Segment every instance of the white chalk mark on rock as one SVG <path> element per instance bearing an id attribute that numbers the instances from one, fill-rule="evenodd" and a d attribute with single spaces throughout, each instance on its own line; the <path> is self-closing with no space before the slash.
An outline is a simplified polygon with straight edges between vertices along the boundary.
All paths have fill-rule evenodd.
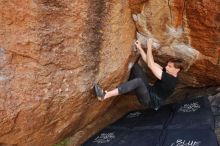
<path id="1" fill-rule="evenodd" d="M 129 63 L 128 67 L 128 71 L 129 70 L 133 67 L 134 63 L 130 62 L 132 63 Z"/>
<path id="2" fill-rule="evenodd" d="M 9 79 L 9 78 L 4 76 L 0 76 L 0 81 L 4 81 Z"/>
<path id="3" fill-rule="evenodd" d="M 136 33 L 137 39 L 138 40 L 139 40 L 143 46 L 143 47 L 147 48 L 147 41 L 150 39 L 152 39 L 153 43 L 152 44 L 153 48 L 154 48 L 158 49 L 160 46 L 160 44 L 158 40 L 151 36 L 147 37 L 149 36 L 145 36 L 138 32 Z"/>
<path id="4" fill-rule="evenodd" d="M 132 17 L 134 21 L 138 21 L 138 15 L 134 14 L 132 14 Z"/>
<path id="5" fill-rule="evenodd" d="M 199 53 L 199 51 L 198 51 L 195 49 L 194 49 L 190 46 L 183 43 L 178 43 L 180 44 L 173 44 L 170 46 L 176 50 L 173 50 L 177 53 L 179 53 L 183 54 L 188 57 L 192 59 L 196 59 L 198 57 Z"/>
<path id="6" fill-rule="evenodd" d="M 171 27 L 167 26 L 167 33 L 171 36 L 175 38 L 180 38 L 181 37 L 183 33 L 183 29 L 181 27 L 175 28 L 176 27 Z"/>

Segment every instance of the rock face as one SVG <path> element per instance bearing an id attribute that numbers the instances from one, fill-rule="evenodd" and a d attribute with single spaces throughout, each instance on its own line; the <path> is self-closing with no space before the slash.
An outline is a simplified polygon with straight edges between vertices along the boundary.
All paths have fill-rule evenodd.
<path id="1" fill-rule="evenodd" d="M 136 22 L 136 26 L 139 33 L 146 37 L 154 39 L 155 43 L 157 58 L 159 62 L 164 63 L 167 58 L 171 57 L 175 57 L 182 58 L 187 61 L 187 65 L 186 72 L 182 76 L 182 82 L 189 86 L 197 86 L 218 85 L 220 82 L 220 78 L 219 74 L 220 66 L 219 62 L 220 58 L 220 47 L 220 30 L 219 32 L 220 25 L 219 14 L 220 6 L 220 2 L 217 0 L 206 0 L 200 1 L 194 0 L 190 1 L 182 0 L 168 0 L 164 1 L 156 0 L 146 0 L 143 4 L 143 0 L 138 2 L 136 1 L 130 0 L 130 6 L 134 6 L 132 8 L 133 17 Z"/>
<path id="2" fill-rule="evenodd" d="M 182 82 L 189 86 L 198 86 L 215 85 L 220 83 L 219 72 L 220 68 L 219 61 L 220 56 L 219 39 L 219 0 L 192 1 L 174 0 L 163 1 L 159 0 L 119 0 L 106 1 L 92 0 L 88 1 L 84 0 L 36 0 L 32 1 L 24 0 L 20 1 L 16 0 L 11 1 L 1 0 L 0 5 L 0 145 L 33 146 L 48 146 L 57 142 L 70 133 L 72 137 L 73 145 L 80 145 L 90 136 L 106 125 L 112 122 L 131 109 L 141 108 L 134 96 L 128 98 L 124 96 L 107 100 L 103 102 L 99 102 L 94 95 L 93 90 L 94 83 L 99 83 L 108 91 L 127 79 L 129 72 L 128 67 L 133 57 L 131 50 L 131 46 L 138 30 L 138 37 L 145 43 L 146 38 L 154 38 L 155 54 L 155 59 L 162 64 L 171 56 L 183 57 L 188 64 L 187 71 L 182 74 Z"/>
<path id="3" fill-rule="evenodd" d="M 0 3 L 0 76 L 0 145 L 8 144 L 19 146 L 48 146 L 57 142 L 71 132 L 76 133 L 85 127 L 90 123 L 101 117 L 110 106 L 114 107 L 115 102 L 108 102 L 100 103 L 95 97 L 93 91 L 93 85 L 98 82 L 105 87 L 112 88 L 118 83 L 126 79 L 128 75 L 128 66 L 131 55 L 131 45 L 135 36 L 135 27 L 131 18 L 131 14 L 128 2 L 124 1 L 101 2 L 97 0 L 86 1 L 84 0 L 65 1 L 61 0 L 39 0 L 31 1 L 27 0 L 19 1 L 18 0 L 12 1 L 1 0 Z M 130 108 L 124 108 L 116 117 L 128 110 Z M 105 123 L 96 128 L 102 127 Z M 109 113 L 111 116 L 111 109 Z"/>

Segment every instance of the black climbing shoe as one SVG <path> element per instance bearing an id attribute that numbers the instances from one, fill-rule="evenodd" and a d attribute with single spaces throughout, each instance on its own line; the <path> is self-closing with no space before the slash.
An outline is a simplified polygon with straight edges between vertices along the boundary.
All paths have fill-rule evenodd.
<path id="1" fill-rule="evenodd" d="M 101 101 L 104 100 L 104 97 L 106 93 L 104 91 L 100 86 L 101 85 L 95 84 L 94 88 L 95 87 L 96 96 L 99 98 L 97 99 Z"/>

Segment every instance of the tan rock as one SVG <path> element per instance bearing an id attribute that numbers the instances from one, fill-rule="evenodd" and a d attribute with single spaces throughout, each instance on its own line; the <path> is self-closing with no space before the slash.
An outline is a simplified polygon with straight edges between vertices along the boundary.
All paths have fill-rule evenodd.
<path id="1" fill-rule="evenodd" d="M 103 114 L 107 116 L 102 123 L 94 127 L 94 132 L 108 123 L 112 122 L 112 119 L 106 120 L 107 119 L 122 107 L 128 105 L 129 101 L 120 104 L 111 110 L 111 107 L 115 107 L 116 101 L 112 101 L 101 103 L 95 97 L 93 91 L 93 85 L 98 82 L 107 89 L 115 87 L 120 82 L 126 79 L 128 75 L 128 65 L 131 60 L 131 45 L 135 36 L 135 28 L 132 20 L 128 2 L 124 1 L 101 2 L 97 0 L 89 1 L 82 0 L 70 1 L 64 1 L 58 0 L 52 1 L 40 0 L 30 1 L 26 0 L 20 1 L 9 1 L 4 0 L 0 2 L 0 56 L 1 60 L 0 65 L 0 122 L 0 145 L 35 146 L 48 146 L 57 142 L 71 132 L 76 134 L 85 129 L 84 133 L 91 136 L 92 132 L 87 130 L 92 123 L 98 119 L 102 119 Z M 84 136 L 75 140 L 77 146 L 88 137 Z M 125 107 L 118 113 L 116 117 L 131 109 Z"/>
<path id="2" fill-rule="evenodd" d="M 93 85 L 98 82 L 107 90 L 115 87 L 128 77 L 130 63 L 133 61 L 131 46 L 136 36 L 136 28 L 139 34 L 138 38 L 142 37 L 146 45 L 146 38 L 154 38 L 155 58 L 158 62 L 164 64 L 169 57 L 175 56 L 185 59 L 188 64 L 187 71 L 181 75 L 181 82 L 188 86 L 200 86 L 215 85 L 220 83 L 219 70 L 219 58 L 220 54 L 219 41 L 219 0 L 190 1 L 178 0 L 169 0 L 165 1 L 157 0 L 101 1 L 95 0 L 88 1 L 82 0 L 69 1 L 55 0 L 14 1 L 0 0 L 0 120 L 0 145 L 35 146 L 49 146 L 59 141 L 67 135 L 71 135 L 72 145 L 80 145 L 90 136 L 108 124 L 116 120 L 127 111 L 141 107 L 134 96 L 124 96 L 110 99 L 104 102 L 99 102 L 96 98 L 93 91 Z"/>

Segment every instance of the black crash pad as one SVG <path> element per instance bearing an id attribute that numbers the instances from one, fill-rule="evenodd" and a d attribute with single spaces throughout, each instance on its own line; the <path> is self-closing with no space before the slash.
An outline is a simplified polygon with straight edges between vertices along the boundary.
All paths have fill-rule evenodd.
<path id="1" fill-rule="evenodd" d="M 167 105 L 156 111 L 152 109 L 144 110 L 139 110 L 133 111 L 127 114 L 116 122 L 110 125 L 109 124 L 109 128 L 118 129 L 139 129 L 163 129 L 163 126 L 165 126 L 167 121 L 171 115 L 170 115 L 173 111 L 173 106 L 171 105 Z"/>
<path id="2" fill-rule="evenodd" d="M 214 129 L 214 118 L 213 114 L 211 110 L 211 106 L 208 99 L 204 97 L 202 98 L 197 98 L 190 101 L 187 101 L 180 104 L 175 104 L 176 108 L 173 113 L 173 117 L 168 126 L 168 129 L 175 129 L 179 128 L 190 129 L 194 128 L 199 129 L 207 129 L 209 128 Z"/>
<path id="3" fill-rule="evenodd" d="M 125 146 L 146 146 L 146 142 L 147 144 L 147 146 L 155 146 L 159 142 L 160 134 L 161 136 L 161 131 L 159 130 L 147 130 L 149 131 L 141 130 L 135 130 L 123 129 L 117 130 L 119 129 L 112 129 L 106 128 L 103 130 L 98 134 L 97 134 L 92 138 L 85 143 L 84 146 L 118 146 L 116 145 Z"/>
<path id="4" fill-rule="evenodd" d="M 85 146 L 118 146 L 116 145 L 123 146 L 218 146 L 217 140 L 216 136 L 214 132 L 214 121 L 213 116 L 209 102 L 207 97 L 201 97 L 192 100 L 174 104 L 167 105 L 163 107 L 157 111 L 151 109 L 143 110 L 138 110 L 131 112 L 127 114 L 117 121 L 104 129 L 100 132 L 95 135 L 82 145 Z"/>
<path id="5" fill-rule="evenodd" d="M 167 130 L 165 134 L 166 136 L 164 141 L 162 145 L 161 143 L 162 146 L 218 146 L 218 144 L 215 133 L 212 130 L 208 129 L 173 129 L 171 130 Z"/>

